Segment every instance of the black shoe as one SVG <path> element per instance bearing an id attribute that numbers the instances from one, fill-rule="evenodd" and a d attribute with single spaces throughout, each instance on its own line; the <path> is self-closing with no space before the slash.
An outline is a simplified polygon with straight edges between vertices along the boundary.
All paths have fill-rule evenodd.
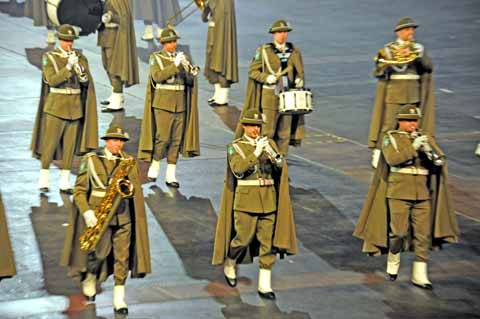
<path id="1" fill-rule="evenodd" d="M 386 273 L 388 280 L 393 281 L 395 281 L 397 279 L 398 275 L 396 274 L 394 274 Z"/>
<path id="2" fill-rule="evenodd" d="M 148 177 L 147 176 L 147 181 L 150 182 L 156 182 L 156 178 Z"/>
<path id="3" fill-rule="evenodd" d="M 87 301 L 87 303 L 91 303 L 95 302 L 96 296 L 97 295 L 92 296 L 88 296 L 84 295 L 84 296 Z"/>
<path id="4" fill-rule="evenodd" d="M 41 187 L 43 188 L 39 188 L 39 189 L 41 193 L 45 193 L 49 192 L 49 188 L 47 187 Z"/>
<path id="5" fill-rule="evenodd" d="M 229 286 L 232 287 L 232 288 L 237 286 L 237 280 L 235 277 L 234 279 L 230 278 L 225 275 L 224 276 L 226 281 Z"/>
<path id="6" fill-rule="evenodd" d="M 102 105 L 109 105 L 110 103 L 110 101 L 108 100 L 103 100 L 99 103 Z"/>
<path id="7" fill-rule="evenodd" d="M 208 99 L 208 104 L 210 105 L 215 102 L 215 100 L 213 97 Z"/>
<path id="8" fill-rule="evenodd" d="M 433 290 L 433 288 L 432 284 L 420 284 L 413 282 L 412 283 L 413 285 L 420 288 L 427 290 Z"/>
<path id="9" fill-rule="evenodd" d="M 101 112 L 104 113 L 108 113 L 119 112 L 124 111 L 124 108 L 118 109 L 113 109 L 106 107 L 105 107 L 101 109 Z"/>
<path id="10" fill-rule="evenodd" d="M 275 300 L 276 298 L 275 294 L 273 292 L 269 292 L 263 293 L 259 291 L 258 292 L 259 296 L 264 299 L 271 300 Z"/>
<path id="11" fill-rule="evenodd" d="M 215 107 L 228 106 L 228 103 L 225 103 L 221 104 L 217 103 L 214 101 L 211 103 L 208 104 L 212 107 Z"/>
<path id="12" fill-rule="evenodd" d="M 73 195 L 73 189 L 71 188 L 67 188 L 69 189 L 60 189 L 60 193 L 66 194 L 69 195 Z"/>
<path id="13" fill-rule="evenodd" d="M 179 188 L 179 183 L 177 182 L 165 182 L 167 186 L 174 188 Z"/>
<path id="14" fill-rule="evenodd" d="M 123 315 L 128 315 L 128 308 L 124 307 L 126 308 L 115 309 L 114 307 L 114 311 L 116 314 Z"/>

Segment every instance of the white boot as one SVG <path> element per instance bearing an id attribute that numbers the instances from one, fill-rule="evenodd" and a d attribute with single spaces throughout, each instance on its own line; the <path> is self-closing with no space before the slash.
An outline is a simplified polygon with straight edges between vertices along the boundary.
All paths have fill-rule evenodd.
<path id="1" fill-rule="evenodd" d="M 372 157 L 371 164 L 373 168 L 377 168 L 381 153 L 381 150 L 377 149 L 374 149 L 372 152 Z"/>
<path id="2" fill-rule="evenodd" d="M 220 87 L 219 90 L 218 94 L 215 100 L 215 103 L 219 105 L 227 105 L 228 103 L 229 88 L 224 88 Z"/>
<path id="3" fill-rule="evenodd" d="M 260 268 L 259 270 L 258 287 L 258 292 L 261 298 L 270 299 L 272 300 L 275 299 L 275 295 L 271 287 L 271 270 L 267 269 L 264 269 Z"/>
<path id="4" fill-rule="evenodd" d="M 60 182 L 59 187 L 61 192 L 70 194 L 73 193 L 72 186 L 71 188 L 70 181 L 70 170 L 61 170 L 60 177 Z"/>
<path id="5" fill-rule="evenodd" d="M 236 262 L 234 259 L 226 258 L 225 262 L 224 263 L 224 275 L 227 282 L 230 287 L 234 287 L 237 285 L 236 272 Z"/>
<path id="6" fill-rule="evenodd" d="M 179 186 L 179 184 L 176 178 L 176 164 L 167 164 L 165 180 L 167 185 L 173 187 L 178 188 Z"/>
<path id="7" fill-rule="evenodd" d="M 217 102 L 216 101 L 218 97 L 219 92 L 221 88 L 221 85 L 219 83 L 215 83 L 214 86 L 214 94 L 208 101 L 209 104 L 213 104 Z"/>
<path id="8" fill-rule="evenodd" d="M 412 269 L 412 276 L 411 280 L 413 284 L 421 288 L 430 290 L 433 289 L 432 284 L 429 280 L 428 278 L 427 269 L 427 263 L 425 262 L 414 261 Z"/>
<path id="9" fill-rule="evenodd" d="M 124 98 L 123 93 L 112 93 L 111 97 L 109 99 L 110 103 L 108 104 L 107 109 L 112 110 L 122 110 L 124 107 Z"/>
<path id="10" fill-rule="evenodd" d="M 96 289 L 96 276 L 93 274 L 89 273 L 88 272 L 86 277 L 82 282 L 82 290 L 83 294 L 87 297 L 88 301 L 95 301 Z"/>
<path id="11" fill-rule="evenodd" d="M 475 155 L 479 157 L 480 157 L 480 142 L 479 144 L 478 142 L 477 147 L 475 151 Z"/>
<path id="12" fill-rule="evenodd" d="M 390 281 L 395 281 L 397 278 L 400 265 L 400 253 L 394 254 L 393 253 L 389 251 L 387 259 L 387 269 L 386 271 Z"/>
<path id="13" fill-rule="evenodd" d="M 118 312 L 124 314 L 128 314 L 128 309 L 127 305 L 125 301 L 125 286 L 123 285 L 116 285 L 115 287 L 114 285 L 113 296 L 113 300 L 114 308 L 115 312 Z"/>
<path id="14" fill-rule="evenodd" d="M 154 160 L 153 159 L 149 168 L 147 176 L 150 181 L 155 181 L 157 178 L 159 174 L 160 168 L 160 161 Z"/>
<path id="15" fill-rule="evenodd" d="M 163 30 L 161 27 L 158 27 L 157 30 L 157 34 L 156 38 L 159 39 L 160 39 L 161 35 L 161 34 Z"/>
<path id="16" fill-rule="evenodd" d="M 39 177 L 38 188 L 43 192 L 48 192 L 49 190 L 49 169 L 41 169 L 40 172 Z"/>
<path id="17" fill-rule="evenodd" d="M 46 43 L 49 44 L 55 44 L 56 42 L 55 34 L 55 30 L 53 30 L 47 29 L 47 34 Z"/>
<path id="18" fill-rule="evenodd" d="M 142 36 L 142 40 L 147 41 L 153 40 L 154 38 L 153 30 L 153 26 L 151 25 L 146 25 L 144 30 L 144 34 Z"/>

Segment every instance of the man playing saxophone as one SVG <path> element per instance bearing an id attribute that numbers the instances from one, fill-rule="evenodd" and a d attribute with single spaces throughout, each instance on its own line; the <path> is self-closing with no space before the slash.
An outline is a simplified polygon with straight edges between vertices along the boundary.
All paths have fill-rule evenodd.
<path id="1" fill-rule="evenodd" d="M 74 190 L 74 209 L 66 233 L 61 265 L 69 267 L 69 275 L 80 281 L 82 286 L 82 291 L 87 300 L 94 302 L 97 282 L 103 282 L 113 273 L 115 285 L 113 292 L 114 312 L 120 314 L 128 314 L 128 309 L 125 300 L 125 285 L 129 270 L 132 278 L 141 278 L 151 272 L 148 233 L 143 196 L 139 174 L 138 166 L 133 157 L 122 150 L 125 142 L 129 139 L 128 133 L 118 126 L 114 126 L 109 128 L 102 138 L 106 143 L 104 148 L 89 153 L 84 156 L 80 167 Z M 83 250 L 85 246 L 84 237 L 85 232 L 94 228 L 100 228 L 105 229 L 97 244 L 87 251 Z M 128 191 L 120 192 L 117 187 L 110 187 L 112 182 L 134 186 Z M 126 167 L 120 163 L 128 160 L 133 162 Z M 102 207 L 108 207 L 112 205 L 110 210 L 102 211 Z M 115 180 L 118 175 L 126 177 L 121 180 Z M 117 174 L 119 169 L 126 170 Z M 102 225 L 102 221 L 109 224 Z"/>
<path id="2" fill-rule="evenodd" d="M 88 61 L 81 51 L 73 49 L 74 40 L 78 38 L 74 29 L 71 25 L 66 24 L 59 27 L 57 34 L 59 41 L 59 47 L 44 54 L 42 62 L 42 77 L 41 94 L 33 132 L 31 148 L 34 157 L 41 159 L 41 167 L 38 186 L 42 192 L 49 192 L 49 165 L 54 160 L 62 160 L 59 188 L 61 192 L 69 194 L 73 192 L 70 183 L 70 172 L 74 155 L 82 155 L 98 147 L 98 131 L 96 103 L 96 99 L 93 80 L 89 70 Z"/>
<path id="3" fill-rule="evenodd" d="M 395 129 L 397 124 L 396 115 L 399 109 L 406 104 L 414 104 L 421 110 L 423 117 L 419 124 L 422 129 L 430 134 L 434 135 L 435 131 L 434 112 L 434 94 L 432 78 L 433 65 L 424 47 L 414 39 L 415 32 L 418 25 L 410 18 L 406 17 L 399 20 L 395 28 L 396 40 L 387 44 L 379 50 L 375 59 L 375 66 L 374 75 L 378 80 L 376 94 L 370 127 L 368 145 L 373 151 L 372 164 L 375 168 L 380 154 L 381 145 L 385 132 Z"/>
<path id="4" fill-rule="evenodd" d="M 185 157 L 199 156 L 199 139 L 196 76 L 198 72 L 198 67 L 193 66 L 184 53 L 176 51 L 178 36 L 174 29 L 163 29 L 160 40 L 163 46 L 161 51 L 153 53 L 150 58 L 150 70 L 148 80 L 138 153 L 138 158 L 151 163 L 148 173 L 148 177 L 151 181 L 155 181 L 159 174 L 161 160 L 166 157 L 167 163 L 165 182 L 168 186 L 178 188 L 179 183 L 176 177 L 176 164 L 180 153 Z"/>

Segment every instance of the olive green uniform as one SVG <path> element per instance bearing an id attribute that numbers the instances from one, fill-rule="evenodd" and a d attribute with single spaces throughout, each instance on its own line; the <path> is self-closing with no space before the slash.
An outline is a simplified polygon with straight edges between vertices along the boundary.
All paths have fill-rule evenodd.
<path id="1" fill-rule="evenodd" d="M 252 241 L 256 237 L 260 244 L 259 259 L 260 269 L 272 269 L 277 256 L 272 252 L 272 244 L 276 219 L 277 203 L 277 194 L 272 175 L 273 170 L 278 170 L 282 165 L 281 161 L 273 163 L 264 153 L 257 158 L 255 154 L 255 142 L 245 136 L 232 142 L 228 147 L 228 156 L 229 166 L 237 180 L 237 185 L 233 202 L 235 236 L 231 241 L 228 257 L 232 259 L 242 259 Z M 269 140 L 271 147 L 278 153 L 278 148 L 273 140 Z"/>
<path id="2" fill-rule="evenodd" d="M 387 80 L 385 95 L 385 109 L 383 121 L 381 128 L 382 133 L 395 129 L 398 123 L 395 117 L 401 107 L 407 104 L 413 104 L 419 107 L 421 102 L 421 75 L 426 72 L 428 73 L 432 72 L 433 65 L 423 46 L 419 43 L 415 43 L 415 47 L 419 52 L 419 56 L 416 60 L 404 65 L 391 65 L 378 61 L 375 66 L 374 74 L 377 78 Z M 391 50 L 400 45 L 400 40 L 386 44 L 379 54 L 385 59 L 392 59 Z"/>
<path id="3" fill-rule="evenodd" d="M 130 248 L 132 233 L 132 223 L 129 208 L 128 199 L 123 199 L 114 214 L 106 231 L 103 235 L 98 244 L 94 253 L 88 253 L 87 272 L 97 274 L 100 270 L 102 265 L 113 251 L 114 267 L 114 277 L 115 285 L 124 285 L 128 276 L 130 252 Z M 103 149 L 96 152 L 89 153 L 84 156 L 74 189 L 74 201 L 80 212 L 82 214 L 89 210 L 95 210 L 102 201 L 111 178 L 114 174 L 120 160 L 112 156 L 107 150 Z M 121 153 L 120 158 L 128 158 L 132 156 L 125 153 Z"/>
<path id="4" fill-rule="evenodd" d="M 279 113 L 279 99 L 278 95 L 280 91 L 287 90 L 295 87 L 295 80 L 300 79 L 303 83 L 304 79 L 303 66 L 300 51 L 291 44 L 287 42 L 284 49 L 279 49 L 272 43 L 266 44 L 257 49 L 256 55 L 251 64 L 249 70 L 249 77 L 255 81 L 263 84 L 262 89 L 261 105 L 262 111 L 265 117 L 265 123 L 262 128 L 263 134 L 275 140 L 282 154 L 287 154 L 291 136 L 292 120 L 292 115 Z M 282 73 L 277 83 L 272 85 L 266 83 L 268 76 L 274 74 Z M 301 70 L 297 68 L 293 60 L 298 61 L 302 64 Z M 287 72 L 287 67 L 294 69 Z"/>
<path id="5" fill-rule="evenodd" d="M 81 93 L 88 84 L 88 77 L 80 78 L 73 67 L 70 71 L 67 67 L 68 53 L 59 48 L 58 48 L 43 55 L 43 65 L 42 71 L 43 81 L 49 86 L 49 92 L 46 97 L 43 111 L 45 115 L 43 119 L 44 131 L 42 137 L 42 150 L 41 157 L 42 169 L 48 169 L 53 159 L 55 151 L 60 143 L 63 149 L 63 169 L 68 170 L 71 168 L 74 154 L 76 148 L 77 136 L 79 130 L 80 120 L 84 117 Z M 88 70 L 88 63 L 86 58 L 79 52 L 75 50 L 75 54 L 79 57 L 79 63 L 86 73 Z"/>
<path id="6" fill-rule="evenodd" d="M 106 71 L 110 81 L 114 93 L 123 93 L 123 83 L 120 77 L 111 73 L 110 66 L 112 62 L 113 52 L 115 46 L 115 42 L 117 38 L 117 33 L 119 32 L 120 18 L 119 13 L 115 9 L 111 3 L 112 2 L 107 0 L 104 4 L 104 13 L 110 12 L 112 15 L 111 21 L 109 23 L 105 24 L 103 29 L 99 30 L 98 34 L 98 38 L 97 45 L 101 47 L 102 61 L 103 66 Z"/>
<path id="7" fill-rule="evenodd" d="M 409 133 L 402 131 L 388 131 L 384 138 L 382 152 L 387 163 L 390 167 L 388 178 L 387 194 L 390 222 L 389 245 L 390 251 L 396 254 L 402 250 L 404 241 L 410 232 L 412 235 L 416 261 L 427 262 L 431 241 L 431 212 L 430 193 L 428 185 L 429 177 L 429 161 L 425 154 L 416 151 L 412 145 L 413 138 Z"/>
<path id="8" fill-rule="evenodd" d="M 151 55 L 150 62 L 150 72 L 155 90 L 152 102 L 156 132 L 154 139 L 155 143 L 153 154 L 153 159 L 158 161 L 166 157 L 168 164 L 176 164 L 182 141 L 185 123 L 186 111 L 187 105 L 185 89 L 186 85 L 193 85 L 193 78 L 187 73 L 186 73 L 181 65 L 177 67 L 174 62 L 176 53 L 169 53 L 165 51 L 159 51 Z"/>

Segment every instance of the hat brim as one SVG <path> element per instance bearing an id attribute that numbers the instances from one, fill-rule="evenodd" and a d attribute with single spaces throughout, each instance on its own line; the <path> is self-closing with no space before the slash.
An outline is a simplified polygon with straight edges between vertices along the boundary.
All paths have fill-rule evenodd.
<path id="1" fill-rule="evenodd" d="M 278 27 L 274 28 L 270 28 L 269 30 L 269 33 L 284 32 L 291 32 L 293 29 L 289 27 Z"/>
<path id="2" fill-rule="evenodd" d="M 111 134 L 107 134 L 101 137 L 102 140 L 113 139 L 118 139 L 122 140 L 127 141 L 130 139 L 121 134 L 117 134 L 113 133 Z"/>
<path id="3" fill-rule="evenodd" d="M 401 115 L 396 117 L 397 120 L 419 120 L 422 118 L 418 115 L 414 114 L 410 115 Z"/>
<path id="4" fill-rule="evenodd" d="M 395 32 L 403 29 L 411 27 L 415 28 L 415 29 L 419 27 L 419 25 L 415 23 L 407 23 L 405 24 L 399 25 L 395 27 Z"/>
<path id="5" fill-rule="evenodd" d="M 163 43 L 175 41 L 181 38 L 179 36 L 175 36 L 173 37 L 162 38 L 164 39 L 161 38 L 160 41 L 160 43 Z"/>
<path id="6" fill-rule="evenodd" d="M 79 37 L 75 35 L 59 34 L 57 32 L 56 36 L 59 40 L 70 41 L 72 41 L 78 39 Z"/>
<path id="7" fill-rule="evenodd" d="M 264 122 L 264 121 L 260 119 L 242 119 L 241 122 L 242 125 L 255 125 L 260 126 L 265 123 Z"/>

